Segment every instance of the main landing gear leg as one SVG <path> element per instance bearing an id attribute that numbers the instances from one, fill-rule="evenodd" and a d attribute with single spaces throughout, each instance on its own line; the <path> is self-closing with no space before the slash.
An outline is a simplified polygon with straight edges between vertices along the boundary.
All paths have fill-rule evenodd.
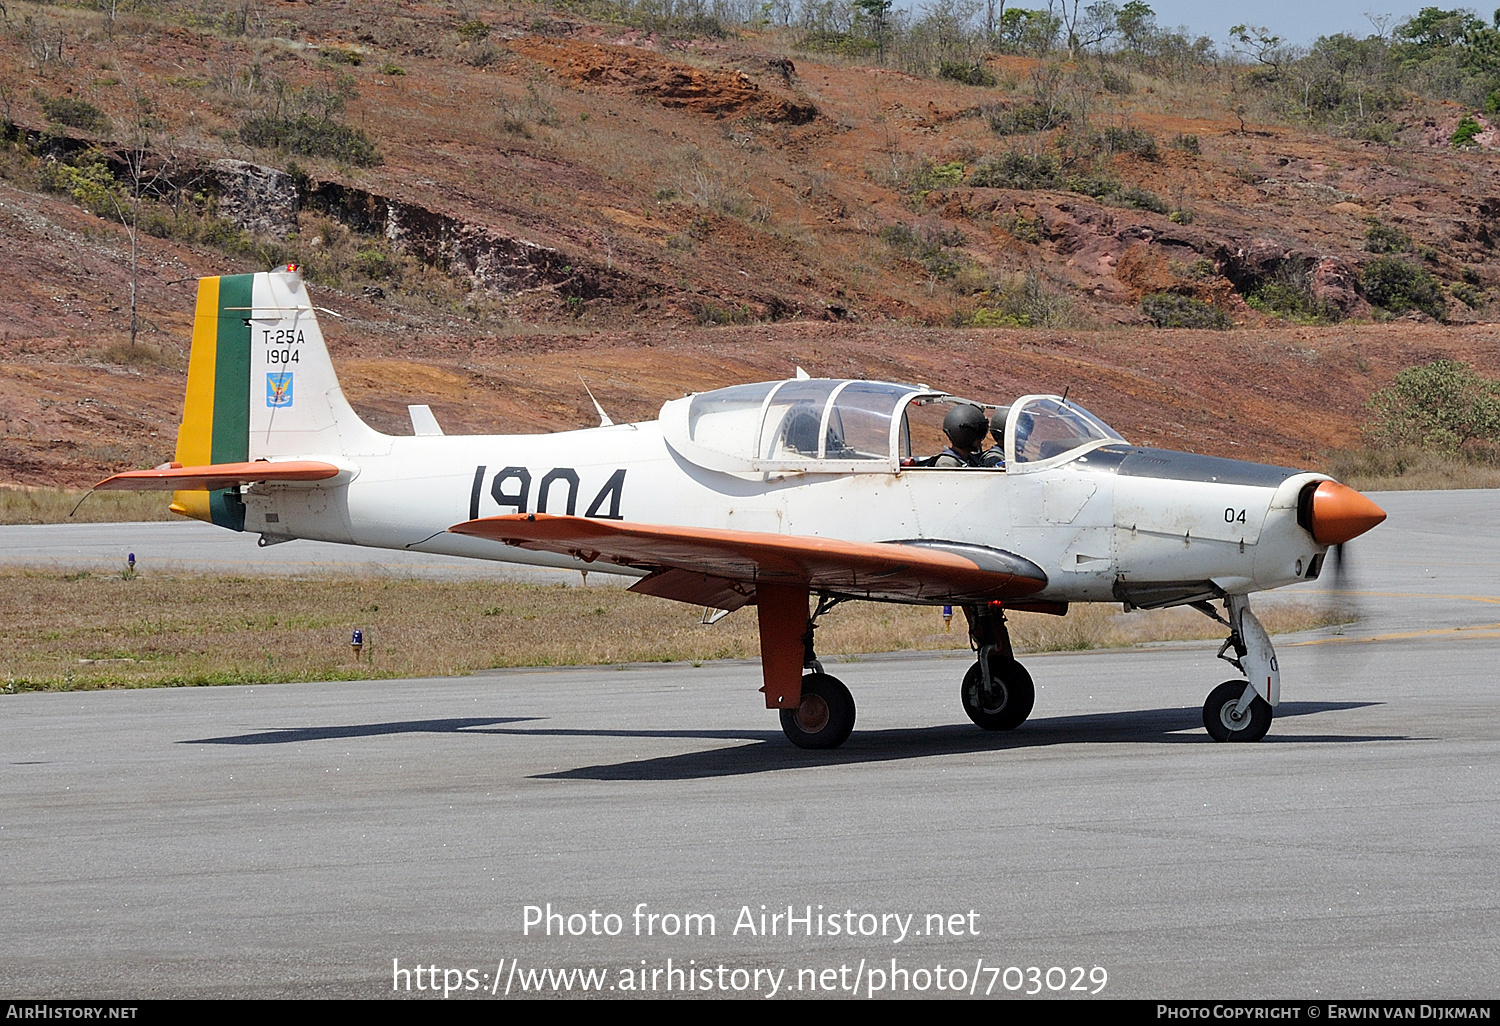
<path id="1" fill-rule="evenodd" d="M 1011 730 L 1024 722 L 1033 708 L 1035 695 L 1033 682 L 1028 672 L 1015 660 L 1001 603 L 963 606 L 969 624 L 971 641 L 979 657 L 964 677 L 961 693 L 963 707 L 973 722 L 985 730 Z"/>
<path id="2" fill-rule="evenodd" d="M 782 728 L 788 739 L 800 748 L 829 749 L 838 747 L 849 737 L 855 722 L 855 704 L 847 688 L 837 679 L 823 672 L 815 653 L 813 639 L 817 619 L 840 601 L 821 595 L 815 614 L 808 616 L 809 588 L 802 586 L 763 584 L 757 585 L 762 665 L 767 708 L 779 709 Z"/>
<path id="3" fill-rule="evenodd" d="M 1225 681 L 1211 692 L 1203 708 L 1203 722 L 1208 733 L 1217 741 L 1258 741 L 1268 732 L 1279 697 L 1279 669 L 1274 649 L 1265 630 L 1250 610 L 1248 596 L 1232 595 L 1225 597 L 1226 620 L 1207 602 L 1194 603 L 1195 608 L 1229 627 L 1230 634 L 1217 654 L 1245 674 L 1248 679 Z"/>

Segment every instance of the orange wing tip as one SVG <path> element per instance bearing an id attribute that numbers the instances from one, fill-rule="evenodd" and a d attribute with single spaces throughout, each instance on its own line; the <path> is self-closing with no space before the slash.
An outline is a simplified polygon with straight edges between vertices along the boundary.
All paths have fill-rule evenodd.
<path id="1" fill-rule="evenodd" d="M 172 491 L 215 490 L 244 484 L 264 482 L 290 483 L 323 481 L 338 476 L 340 468 L 332 464 L 313 460 L 272 462 L 259 461 L 184 467 L 176 463 L 168 463 L 152 469 L 123 472 L 112 476 L 94 485 L 95 490 L 149 490 Z"/>
<path id="2" fill-rule="evenodd" d="M 1333 481 L 1324 481 L 1319 484 L 1313 494 L 1309 518 L 1311 534 L 1320 545 L 1342 544 L 1372 529 L 1387 518 L 1385 511 L 1355 489 Z"/>

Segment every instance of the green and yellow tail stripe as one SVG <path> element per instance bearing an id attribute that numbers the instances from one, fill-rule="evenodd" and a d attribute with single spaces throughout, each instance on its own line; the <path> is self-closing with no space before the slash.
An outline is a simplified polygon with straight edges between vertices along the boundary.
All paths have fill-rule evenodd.
<path id="1" fill-rule="evenodd" d="M 255 274 L 201 278 L 198 292 L 183 416 L 178 436 L 175 461 L 187 467 L 242 462 L 248 459 L 249 424 L 250 318 Z M 172 511 L 235 530 L 243 530 L 244 509 L 234 490 L 222 489 L 214 491 L 175 491 Z"/>

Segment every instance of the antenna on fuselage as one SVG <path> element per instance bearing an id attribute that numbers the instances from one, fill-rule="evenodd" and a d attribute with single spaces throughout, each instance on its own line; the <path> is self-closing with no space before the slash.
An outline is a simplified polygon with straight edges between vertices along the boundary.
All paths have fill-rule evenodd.
<path id="1" fill-rule="evenodd" d="M 579 379 L 600 417 L 600 427 L 606 427 L 615 426 L 610 417 L 606 414 L 602 407 L 594 396 L 584 380 L 580 374 Z"/>
<path id="2" fill-rule="evenodd" d="M 1061 397 L 1061 403 L 1066 406 L 1068 393 L 1071 387 L 1070 383 L 1065 389 Z"/>

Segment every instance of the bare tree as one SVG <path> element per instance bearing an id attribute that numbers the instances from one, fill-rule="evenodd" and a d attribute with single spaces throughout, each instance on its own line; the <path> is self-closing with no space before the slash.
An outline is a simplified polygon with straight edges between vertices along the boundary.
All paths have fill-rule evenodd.
<path id="1" fill-rule="evenodd" d="M 123 192 L 111 189 L 105 192 L 117 218 L 126 230 L 130 247 L 130 278 L 129 295 L 130 317 L 130 345 L 135 346 L 140 328 L 139 301 L 140 216 L 143 202 L 148 195 L 162 195 L 169 181 L 173 158 L 170 143 L 163 145 L 154 133 L 160 124 L 153 114 L 151 100 L 142 87 L 140 74 L 126 74 L 129 79 L 130 108 L 123 128 L 125 135 L 116 153 L 124 167 Z M 122 71 L 130 65 L 117 59 L 116 66 Z"/>
<path id="2" fill-rule="evenodd" d="M 995 36 L 997 27 L 1003 21 L 1006 5 L 1005 0 L 985 0 L 985 31 L 986 47 L 990 46 Z"/>
<path id="3" fill-rule="evenodd" d="M 1069 57 L 1074 56 L 1079 44 L 1078 30 L 1080 19 L 1080 13 L 1079 8 L 1081 0 L 1059 0 L 1058 6 L 1066 37 L 1066 44 Z M 1049 12 L 1052 6 L 1049 2 Z"/>
<path id="4" fill-rule="evenodd" d="M 1371 24 L 1375 31 L 1375 36 L 1385 42 L 1389 33 L 1389 27 L 1395 16 L 1388 13 L 1377 14 L 1365 11 L 1364 16 Z"/>

